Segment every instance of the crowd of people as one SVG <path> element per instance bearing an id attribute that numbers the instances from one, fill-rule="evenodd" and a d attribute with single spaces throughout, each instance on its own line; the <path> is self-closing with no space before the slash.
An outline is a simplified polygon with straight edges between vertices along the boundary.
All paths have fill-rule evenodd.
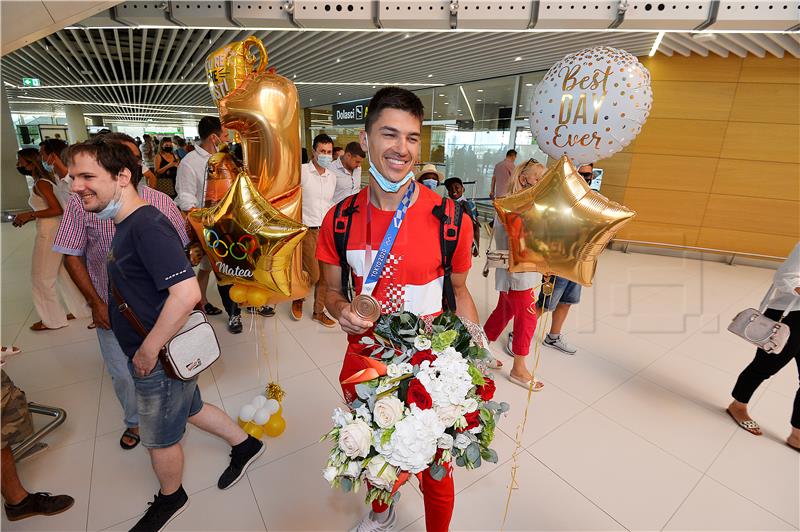
<path id="1" fill-rule="evenodd" d="M 264 444 L 243 431 L 226 413 L 202 400 L 196 378 L 185 381 L 168 377 L 157 353 L 182 325 L 196 306 L 211 315 L 223 313 L 205 297 L 212 265 L 206 256 L 194 268 L 187 255 L 186 212 L 206 205 L 206 170 L 209 158 L 230 138 L 218 118 L 208 116 L 198 123 L 199 139 L 194 147 L 179 138 L 154 139 L 145 134 L 142 142 L 120 133 L 108 133 L 72 146 L 45 141 L 39 150 L 21 150 L 18 155 L 18 171 L 33 178 L 31 209 L 16 216 L 15 226 L 37 220 L 32 272 L 33 300 L 40 319 L 32 328 L 38 332 L 65 327 L 70 316 L 91 316 L 103 358 L 124 413 L 125 428 L 119 445 L 128 451 L 140 443 L 147 448 L 160 489 L 133 530 L 161 530 L 185 508 L 189 499 L 182 486 L 183 451 L 180 442 L 188 422 L 221 438 L 231 447 L 229 464 L 218 480 L 220 490 L 232 487 L 264 450 Z M 482 332 L 488 342 L 500 341 L 513 362 L 507 378 L 513 383 L 538 392 L 544 388 L 527 361 L 539 317 L 551 311 L 553 320 L 543 344 L 569 356 L 578 351 L 564 339 L 562 329 L 571 307 L 580 302 L 581 286 L 567 279 L 554 278 L 552 294 L 544 294 L 541 275 L 497 269 L 495 283 L 499 301 L 483 324 L 466 282 L 473 260 L 480 252 L 480 224 L 475 204 L 464 197 L 464 182 L 457 176 L 446 177 L 433 164 L 414 171 L 419 158 L 423 106 L 417 96 L 404 89 L 387 86 L 374 95 L 360 140 L 337 149 L 334 140 L 324 132 L 313 139 L 308 161 L 301 166 L 302 222 L 309 230 L 302 244 L 303 267 L 314 286 L 311 320 L 327 328 L 339 327 L 349 336 L 344 361 L 361 356 L 358 341 L 375 323 L 352 306 L 349 291 L 374 297 L 383 314 L 404 310 L 424 317 L 450 310 Z M 5 399 L 16 388 L 3 371 L 3 495 L 9 520 L 64 511 L 74 502 L 69 497 L 26 493 L 15 474 L 8 443 L 23 434 L 22 421 L 7 428 L 7 419 L 17 419 L 25 401 Z M 758 425 L 748 417 L 746 404 L 758 385 L 794 358 L 800 365 L 800 310 L 794 310 L 784 319 L 793 332 L 780 358 L 760 352 L 737 382 L 729 412 L 742 428 L 759 435 Z M 448 530 L 456 495 L 451 470 L 439 481 L 425 471 L 421 478 L 427 530 Z M 537 185 L 546 167 L 533 159 L 518 165 L 514 149 L 495 166 L 491 185 L 492 197 L 501 197 Z M 769 316 L 778 316 L 800 292 L 800 252 L 797 248 L 776 277 L 778 296 Z M 392 530 L 396 522 L 395 509 L 377 501 L 353 530 L 374 531 Z M 217 286 L 231 334 L 242 332 L 240 307 L 230 299 L 230 287 Z M 377 250 L 386 264 L 377 282 L 368 277 L 370 251 Z M 790 445 L 800 448 L 800 390 L 795 401 Z M 491 246 L 507 251 L 508 235 L 495 219 Z M 147 333 L 143 335 L 123 314 L 125 305 L 134 310 Z M 295 300 L 288 309 L 293 320 L 303 320 L 303 300 Z M 391 245 L 383 238 L 398 217 L 403 223 Z M 592 165 L 577 168 L 588 184 L 592 177 Z M 361 165 L 368 163 L 369 184 L 362 188 Z M 248 308 L 264 316 L 274 316 L 274 307 Z M 61 308 L 56 287 L 61 289 L 68 309 Z M 501 334 L 513 319 L 513 331 L 501 340 Z M 434 191 L 443 183 L 447 192 L 444 198 Z M 500 370 L 503 362 L 494 359 L 491 366 Z"/>

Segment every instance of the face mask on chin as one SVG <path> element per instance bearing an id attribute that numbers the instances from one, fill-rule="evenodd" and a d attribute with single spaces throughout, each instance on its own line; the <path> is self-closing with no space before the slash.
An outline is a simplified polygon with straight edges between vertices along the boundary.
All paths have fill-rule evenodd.
<path id="1" fill-rule="evenodd" d="M 369 170 L 379 187 L 386 192 L 395 193 L 401 189 L 409 180 L 413 178 L 413 172 L 409 171 L 407 175 L 402 178 L 399 182 L 393 182 L 385 178 L 377 169 L 371 159 L 369 151 L 369 145 L 368 138 L 365 133 L 365 138 L 367 145 L 367 156 L 370 168 Z"/>
<path id="2" fill-rule="evenodd" d="M 95 213 L 98 218 L 102 220 L 112 219 L 115 218 L 121 208 L 122 204 L 122 190 L 118 186 L 119 195 L 115 198 L 110 201 L 101 211 Z"/>

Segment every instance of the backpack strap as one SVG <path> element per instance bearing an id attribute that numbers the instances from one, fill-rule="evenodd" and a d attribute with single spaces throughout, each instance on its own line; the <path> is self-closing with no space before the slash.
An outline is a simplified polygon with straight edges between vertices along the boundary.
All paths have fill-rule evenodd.
<path id="1" fill-rule="evenodd" d="M 334 214 L 333 225 L 333 231 L 335 248 L 339 257 L 339 263 L 341 270 L 341 284 L 342 292 L 348 301 L 352 301 L 352 280 L 351 269 L 347 259 L 347 245 L 352 223 L 352 215 L 358 212 L 358 207 L 355 205 L 357 194 L 353 194 L 337 203 Z M 349 201 L 349 205 L 345 206 Z"/>
<path id="2" fill-rule="evenodd" d="M 463 210 L 460 204 L 448 198 L 443 198 L 441 204 L 434 207 L 433 213 L 440 221 L 440 242 L 442 261 L 442 267 L 444 271 L 443 286 L 443 309 L 455 312 L 456 308 L 456 300 L 451 278 L 453 257 L 457 247 Z"/>

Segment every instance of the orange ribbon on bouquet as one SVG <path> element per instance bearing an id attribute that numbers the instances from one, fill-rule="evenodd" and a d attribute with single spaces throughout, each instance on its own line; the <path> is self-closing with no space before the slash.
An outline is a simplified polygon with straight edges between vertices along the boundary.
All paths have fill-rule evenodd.
<path id="1" fill-rule="evenodd" d="M 340 381 L 343 384 L 357 384 L 369 381 L 387 374 L 387 368 L 385 364 L 377 360 L 364 356 L 353 356 L 348 359 L 347 369 L 350 376 Z"/>

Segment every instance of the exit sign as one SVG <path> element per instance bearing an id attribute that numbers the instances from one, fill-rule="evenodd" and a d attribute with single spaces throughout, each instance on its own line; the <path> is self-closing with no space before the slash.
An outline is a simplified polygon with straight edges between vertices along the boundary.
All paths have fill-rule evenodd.
<path id="1" fill-rule="evenodd" d="M 39 87 L 40 85 L 40 80 L 37 78 L 23 78 L 23 87 Z"/>

